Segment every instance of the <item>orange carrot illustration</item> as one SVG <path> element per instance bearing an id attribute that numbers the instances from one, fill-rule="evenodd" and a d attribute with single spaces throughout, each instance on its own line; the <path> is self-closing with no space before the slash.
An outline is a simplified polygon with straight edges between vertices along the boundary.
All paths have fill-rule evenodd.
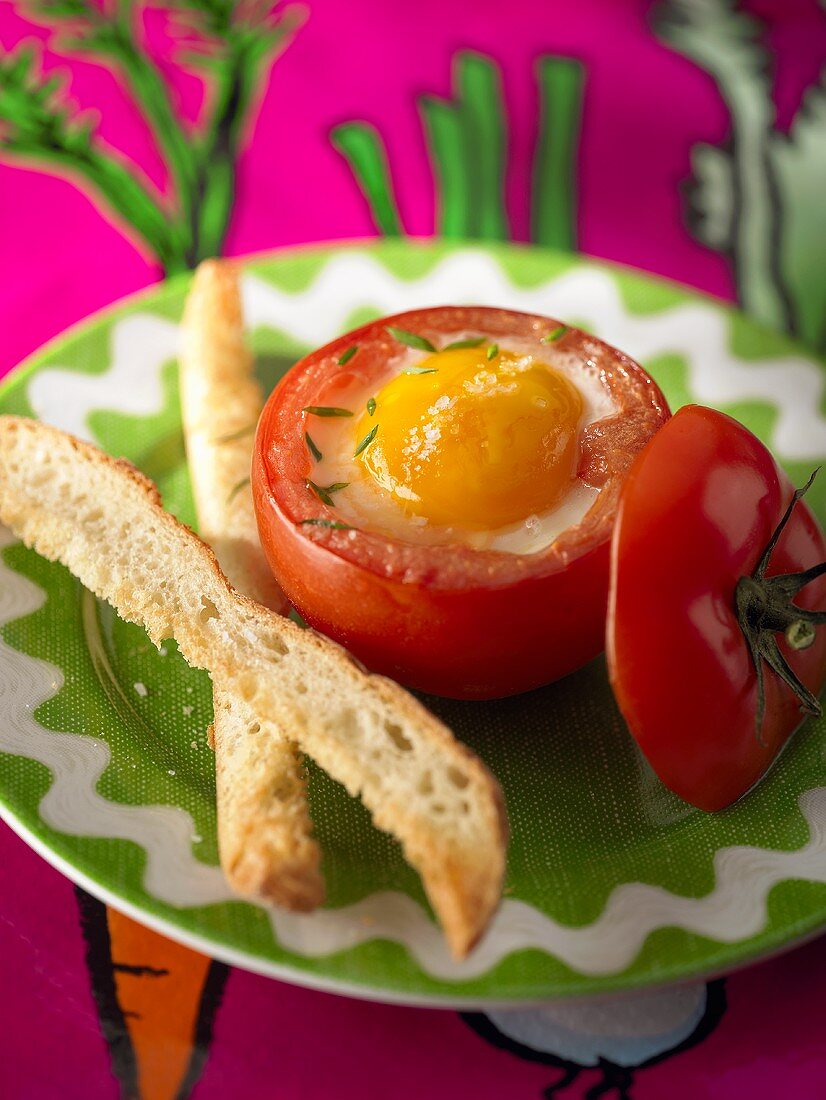
<path id="1" fill-rule="evenodd" d="M 212 1034 L 212 1025 L 229 969 L 203 955 L 165 938 L 77 890 L 89 970 L 103 1035 L 109 1047 L 113 1071 L 118 1080 L 124 1100 L 185 1100 L 203 1071 Z"/>

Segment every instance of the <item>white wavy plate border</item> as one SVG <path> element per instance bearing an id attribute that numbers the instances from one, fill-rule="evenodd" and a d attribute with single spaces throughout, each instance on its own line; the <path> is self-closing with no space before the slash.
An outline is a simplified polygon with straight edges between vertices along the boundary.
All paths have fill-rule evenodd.
<path id="1" fill-rule="evenodd" d="M 532 288 L 514 288 L 490 253 L 470 248 L 449 253 L 426 274 L 412 281 L 397 278 L 368 251 L 347 248 L 327 262 L 308 288 L 296 293 L 283 292 L 251 274 L 244 277 L 245 306 L 250 327 L 273 326 L 307 345 L 333 338 L 356 309 L 367 306 L 388 312 L 458 299 L 561 316 L 596 317 L 601 335 L 643 360 L 669 352 L 680 353 L 688 363 L 688 385 L 696 399 L 713 405 L 748 399 L 768 401 L 778 409 L 772 446 L 786 459 L 819 460 L 826 452 L 826 420 L 819 412 L 825 384 L 821 371 L 800 355 L 743 363 L 728 350 L 728 317 L 719 307 L 700 301 L 641 316 L 629 313 L 609 272 L 585 265 Z M 304 957 L 320 957 L 380 937 L 404 945 L 425 973 L 444 981 L 478 978 L 514 951 L 533 947 L 556 957 L 583 975 L 609 977 L 630 966 L 651 931 L 671 925 L 729 944 L 755 937 L 766 924 L 766 899 L 773 885 L 790 878 L 826 883 L 826 786 L 801 795 L 800 808 L 809 826 L 810 840 L 792 853 L 737 845 L 720 850 L 714 856 L 715 887 L 703 898 L 686 898 L 648 884 L 626 883 L 614 888 L 601 915 L 590 926 L 562 926 L 523 901 L 506 899 L 484 940 L 469 959 L 459 964 L 449 957 L 439 931 L 418 904 L 400 892 L 378 892 L 353 905 L 303 916 L 281 912 L 269 913 L 276 940 L 285 948 Z M 49 731 L 33 720 L 33 709 L 62 687 L 62 670 L 0 644 L 0 749 L 37 760 L 50 768 L 55 780 L 38 808 L 44 823 L 66 834 L 119 837 L 142 845 L 147 855 L 143 888 L 160 901 L 180 907 L 218 903 L 230 896 L 217 868 L 200 863 L 190 850 L 195 825 L 187 812 L 168 806 L 131 806 L 111 802 L 96 792 L 96 783 L 109 761 L 108 745 L 96 738 Z M 121 319 L 112 330 L 112 365 L 100 375 L 82 375 L 56 367 L 37 372 L 28 383 L 28 398 L 39 418 L 89 439 L 88 413 L 99 408 L 148 417 L 162 410 L 161 368 L 177 353 L 178 326 L 146 312 Z M 0 562 L 0 626 L 40 608 L 45 597 L 41 589 Z M 248 954 L 222 948 L 229 961 L 321 987 L 358 992 L 357 986 L 308 975 Z M 214 953 L 216 943 L 128 906 L 136 917 Z M 11 823 L 44 855 L 74 879 L 86 878 L 13 819 Z M 86 884 L 124 909 L 124 901 L 89 879 Z M 432 999 L 400 994 L 395 999 L 425 1003 Z M 0 549 L 12 540 L 2 531 Z"/>

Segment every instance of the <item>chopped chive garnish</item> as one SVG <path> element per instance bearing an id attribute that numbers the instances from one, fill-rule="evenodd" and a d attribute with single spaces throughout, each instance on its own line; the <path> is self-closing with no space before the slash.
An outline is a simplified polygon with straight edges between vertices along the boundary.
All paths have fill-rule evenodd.
<path id="1" fill-rule="evenodd" d="M 499 349 L 498 344 L 495 343 L 488 346 L 486 354 L 486 358 L 490 360 L 494 359 L 499 353 Z"/>
<path id="2" fill-rule="evenodd" d="M 322 527 L 335 530 L 355 530 L 352 526 L 345 523 L 330 520 L 322 518 L 308 518 L 299 521 L 299 525 L 310 525 Z"/>
<path id="3" fill-rule="evenodd" d="M 366 407 L 369 416 L 373 416 L 375 412 L 376 408 L 376 402 L 374 398 L 370 397 L 367 402 Z"/>
<path id="4" fill-rule="evenodd" d="M 373 427 L 362 440 L 357 447 L 353 457 L 357 457 L 367 448 L 377 435 L 378 429 L 378 424 L 373 426 Z"/>
<path id="5" fill-rule="evenodd" d="M 438 350 L 426 337 L 392 326 L 387 326 L 386 331 L 395 339 L 399 342 L 409 347 L 434 353 Z"/>
<path id="6" fill-rule="evenodd" d="M 315 460 L 318 462 L 322 461 L 323 456 L 319 449 L 309 434 L 305 432 L 305 441 L 310 452 Z"/>
<path id="7" fill-rule="evenodd" d="M 327 490 L 317 485 L 308 478 L 306 482 L 307 487 L 314 492 L 317 497 L 325 504 L 333 507 L 333 501 Z"/>
<path id="8" fill-rule="evenodd" d="M 305 483 L 309 489 L 313 491 L 318 498 L 325 504 L 329 506 L 334 506 L 334 502 L 332 498 L 333 493 L 347 487 L 348 483 L 334 483 L 328 486 L 324 487 L 318 485 L 311 480 L 307 479 Z"/>
<path id="9" fill-rule="evenodd" d="M 445 351 L 479 347 L 485 342 L 485 337 L 479 337 L 477 338 L 470 338 L 454 341 L 446 345 L 442 350 Z"/>
<path id="10" fill-rule="evenodd" d="M 323 406 L 308 406 L 303 408 L 303 412 L 321 417 L 351 417 L 355 414 L 351 411 L 343 408 Z"/>
<path id="11" fill-rule="evenodd" d="M 213 443 L 222 444 L 236 441 L 255 431 L 257 424 L 253 423 L 240 428 L 233 432 L 216 438 Z"/>
<path id="12" fill-rule="evenodd" d="M 353 357 L 359 349 L 359 345 L 352 345 L 344 351 L 337 361 L 339 365 L 346 365 Z"/>
<path id="13" fill-rule="evenodd" d="M 410 367 L 400 372 L 405 375 L 424 375 L 438 372 L 437 368 Z"/>
<path id="14" fill-rule="evenodd" d="M 549 343 L 554 342 L 562 338 L 569 330 L 569 326 L 563 324 L 559 326 L 549 333 L 548 333 L 541 338 L 541 342 Z"/>
<path id="15" fill-rule="evenodd" d="M 301 629 L 308 629 L 309 624 L 305 621 L 295 609 L 294 607 L 290 607 L 286 617 L 296 623 Z"/>
<path id="16" fill-rule="evenodd" d="M 246 477 L 233 486 L 227 498 L 227 505 L 231 503 L 243 488 L 250 484 L 250 477 Z"/>

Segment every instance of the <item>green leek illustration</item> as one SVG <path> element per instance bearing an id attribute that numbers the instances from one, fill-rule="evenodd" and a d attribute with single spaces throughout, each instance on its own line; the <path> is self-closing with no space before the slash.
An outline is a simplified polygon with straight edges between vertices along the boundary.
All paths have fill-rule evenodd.
<path id="1" fill-rule="evenodd" d="M 437 199 L 437 231 L 443 238 L 503 240 L 510 236 L 504 196 L 507 155 L 507 126 L 499 69 L 489 57 L 464 50 L 454 56 L 453 98 L 446 100 L 424 95 L 418 104 L 430 154 Z M 534 165 L 532 233 L 537 243 L 570 250 L 576 247 L 576 162 L 583 87 L 583 68 L 577 61 L 547 56 L 539 59 L 538 72 L 542 113 Z M 382 140 L 376 130 L 364 121 L 349 121 L 332 130 L 331 140 L 344 156 L 370 208 L 377 230 L 390 237 L 403 233 L 403 227 Z"/>
<path id="2" fill-rule="evenodd" d="M 692 156 L 693 181 L 689 191 L 688 225 L 705 245 L 730 257 L 742 307 L 765 322 L 798 335 L 819 349 L 826 347 L 826 282 L 821 254 L 826 233 L 826 210 L 822 195 L 826 172 L 826 89 L 823 82 L 810 88 L 787 136 L 777 129 L 769 57 L 760 40 L 762 24 L 740 10 L 734 0 L 668 0 L 655 15 L 655 28 L 672 47 L 695 62 L 714 78 L 731 115 L 731 138 L 726 147 L 695 146 Z"/>
<path id="3" fill-rule="evenodd" d="M 185 49 L 174 60 L 200 72 L 211 85 L 210 104 L 193 133 L 177 116 L 168 86 L 159 68 L 140 44 L 142 21 L 147 4 L 122 0 L 100 7 L 90 0 L 21 0 L 19 7 L 30 18 L 47 23 L 54 30 L 54 47 L 67 54 L 92 55 L 118 72 L 146 119 L 170 173 L 173 194 L 169 199 L 159 194 L 136 166 L 99 142 L 91 115 L 82 115 L 66 100 L 63 74 L 43 77 L 35 49 L 24 44 L 0 60 L 0 157 L 11 160 L 22 158 L 47 170 L 82 180 L 152 252 L 168 275 L 190 267 L 222 250 L 234 198 L 236 162 L 244 130 L 249 121 L 262 70 L 289 41 L 299 22 L 293 8 L 276 15 L 272 4 L 227 0 L 175 0 L 165 6 L 174 20 L 174 30 Z"/>

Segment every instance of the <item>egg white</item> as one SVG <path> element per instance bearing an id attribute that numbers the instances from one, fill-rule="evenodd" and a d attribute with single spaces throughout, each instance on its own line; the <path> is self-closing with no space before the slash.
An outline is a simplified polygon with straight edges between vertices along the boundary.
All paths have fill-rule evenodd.
<path id="1" fill-rule="evenodd" d="M 310 480 L 322 486 L 346 481 L 347 487 L 334 493 L 335 510 L 343 522 L 406 542 L 421 545 L 463 544 L 478 549 L 490 549 L 516 554 L 530 554 L 546 550 L 565 530 L 581 522 L 599 495 L 599 490 L 576 479 L 561 501 L 548 510 L 504 527 L 481 531 L 429 523 L 426 517 L 407 514 L 396 500 L 380 488 L 354 456 L 353 418 L 325 419 L 309 415 L 306 428 L 322 454 L 321 461 L 313 463 Z M 566 377 L 579 392 L 583 405 L 578 434 L 594 422 L 612 415 L 617 407 L 594 362 L 576 354 L 532 341 L 498 338 L 499 348 L 516 356 L 539 360 Z M 404 347 L 387 365 L 386 371 L 366 385 L 354 375 L 351 387 L 337 394 L 336 403 L 353 410 L 354 418 L 360 418 L 369 400 L 402 371 L 420 363 L 428 354 Z M 443 336 L 440 346 L 479 335 L 472 332 L 458 332 Z M 378 409 L 375 422 L 380 423 Z"/>

